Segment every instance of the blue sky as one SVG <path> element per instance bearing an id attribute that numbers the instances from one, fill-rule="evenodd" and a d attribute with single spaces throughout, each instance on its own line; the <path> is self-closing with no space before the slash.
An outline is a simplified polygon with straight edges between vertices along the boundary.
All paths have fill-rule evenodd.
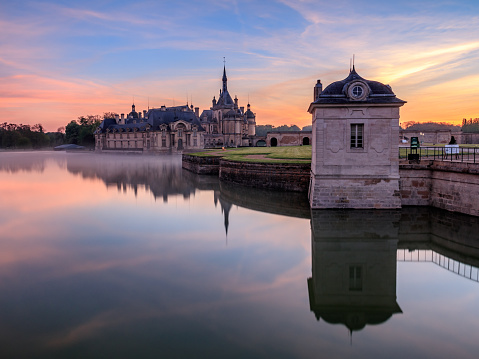
<path id="1" fill-rule="evenodd" d="M 479 1 L 354 1 L 348 0 L 326 1 L 215 1 L 100 1 L 3 1 L 0 6 L 0 108 L 8 123 L 41 123 L 49 130 L 54 130 L 79 116 L 107 112 L 128 112 L 133 101 L 139 110 L 149 107 L 184 104 L 187 100 L 202 110 L 210 107 L 212 98 L 220 90 L 223 61 L 225 56 L 230 94 L 239 96 L 240 107 L 250 102 L 259 124 L 296 124 L 302 127 L 312 122 L 306 110 L 312 99 L 312 88 L 318 78 L 325 85 L 348 76 L 350 58 L 355 54 L 356 70 L 365 78 L 390 84 L 398 97 L 409 102 L 401 109 L 401 121 L 435 121 L 460 122 L 462 118 L 479 117 Z"/>

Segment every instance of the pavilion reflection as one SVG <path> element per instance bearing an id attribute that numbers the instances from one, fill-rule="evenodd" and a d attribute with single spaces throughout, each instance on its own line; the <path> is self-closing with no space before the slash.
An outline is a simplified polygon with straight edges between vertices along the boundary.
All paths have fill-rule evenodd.
<path id="1" fill-rule="evenodd" d="M 344 324 L 351 332 L 363 329 L 367 325 L 384 323 L 394 314 L 402 312 L 396 300 L 396 254 L 398 242 L 400 211 L 348 210 L 313 210 L 311 215 L 312 247 L 312 277 L 308 279 L 310 306 L 318 321 L 321 319 L 332 324 Z"/>
<path id="2" fill-rule="evenodd" d="M 406 207 L 400 210 L 311 210 L 312 277 L 308 279 L 310 307 L 317 319 L 333 324 L 344 324 L 351 332 L 363 329 L 368 325 L 383 323 L 391 318 L 394 314 L 402 312 L 397 302 L 396 291 L 397 261 L 411 262 L 416 261 L 431 262 L 466 278 L 479 282 L 479 222 L 473 217 L 428 207 Z"/>

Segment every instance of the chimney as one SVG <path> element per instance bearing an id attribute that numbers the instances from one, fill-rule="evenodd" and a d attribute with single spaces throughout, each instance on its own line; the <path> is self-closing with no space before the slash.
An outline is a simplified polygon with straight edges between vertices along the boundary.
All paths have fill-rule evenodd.
<path id="1" fill-rule="evenodd" d="M 317 83 L 314 88 L 314 100 L 312 101 L 316 101 L 319 97 L 319 96 L 322 92 L 322 85 L 320 80 L 318 78 Z"/>
<path id="2" fill-rule="evenodd" d="M 240 109 L 242 114 L 244 114 L 244 106 L 241 106 Z"/>
<path id="3" fill-rule="evenodd" d="M 195 107 L 194 110 L 196 116 L 199 117 L 199 107 Z"/>
<path id="4" fill-rule="evenodd" d="M 140 120 L 142 117 L 142 113 L 140 112 L 138 112 L 138 116 Z"/>
<path id="5" fill-rule="evenodd" d="M 119 122 L 119 115 L 117 114 L 115 114 L 115 120 L 118 125 Z"/>
<path id="6" fill-rule="evenodd" d="M 124 116 L 126 115 L 122 114 L 121 115 L 121 121 L 119 122 L 124 123 Z"/>
<path id="7" fill-rule="evenodd" d="M 145 110 L 143 110 L 143 116 L 146 120 L 147 118 L 147 111 Z"/>

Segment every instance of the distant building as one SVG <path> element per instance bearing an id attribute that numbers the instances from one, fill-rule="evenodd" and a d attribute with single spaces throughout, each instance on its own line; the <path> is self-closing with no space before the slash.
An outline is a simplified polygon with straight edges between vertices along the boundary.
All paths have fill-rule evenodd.
<path id="1" fill-rule="evenodd" d="M 269 131 L 266 136 L 266 146 L 270 147 L 283 146 L 294 146 L 311 145 L 312 141 L 312 131 Z"/>
<path id="2" fill-rule="evenodd" d="M 200 117 L 202 127 L 206 130 L 205 139 L 205 148 L 224 146 L 228 147 L 251 146 L 256 145 L 256 138 L 255 134 L 256 126 L 256 116 L 251 110 L 250 104 L 248 102 L 246 111 L 238 105 L 238 99 L 235 95 L 234 101 L 231 97 L 227 88 L 227 81 L 225 66 L 222 79 L 223 85 L 220 90 L 218 100 L 214 96 L 212 102 L 212 107 L 208 110 L 204 110 Z"/>
<path id="3" fill-rule="evenodd" d="M 186 150 L 195 150 L 204 148 L 204 138 L 205 130 L 201 125 L 197 114 L 199 110 L 194 111 L 192 106 L 161 107 L 142 111 L 143 113 L 135 111 L 135 107 L 133 103 L 132 110 L 126 117 L 122 114 L 113 118 L 104 119 L 95 132 L 95 150 L 100 151 L 147 152 L 174 152 Z"/>

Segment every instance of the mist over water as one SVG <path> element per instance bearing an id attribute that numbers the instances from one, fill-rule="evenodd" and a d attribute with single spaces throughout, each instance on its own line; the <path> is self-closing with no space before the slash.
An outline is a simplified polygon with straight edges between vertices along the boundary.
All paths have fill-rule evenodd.
<path id="1" fill-rule="evenodd" d="M 315 358 L 319 357 L 472 358 L 477 356 L 479 285 L 479 225 L 476 218 L 425 208 L 406 208 L 399 211 L 310 211 L 304 194 L 263 191 L 220 182 L 215 176 L 198 176 L 181 169 L 181 156 L 106 156 L 83 153 L 26 152 L 0 154 L 0 357 L 57 358 L 113 357 L 118 358 L 198 357 L 219 358 Z"/>

